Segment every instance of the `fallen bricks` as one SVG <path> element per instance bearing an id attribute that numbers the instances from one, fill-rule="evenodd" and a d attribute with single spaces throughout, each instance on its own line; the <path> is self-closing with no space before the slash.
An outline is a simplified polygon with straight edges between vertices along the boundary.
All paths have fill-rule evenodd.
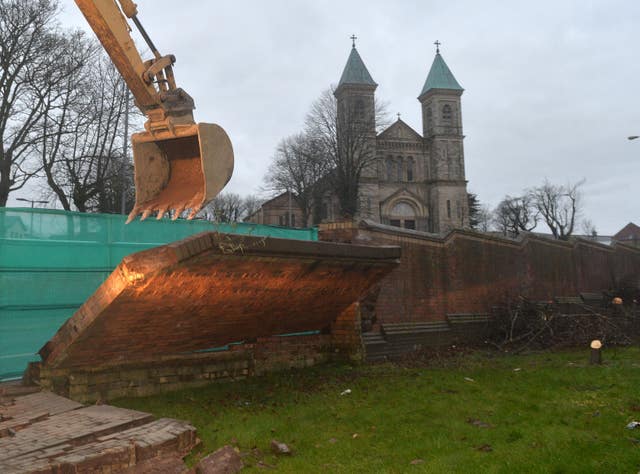
<path id="1" fill-rule="evenodd" d="M 168 419 L 154 420 L 152 416 L 142 412 L 105 405 L 83 406 L 77 403 L 47 392 L 42 392 L 14 398 L 11 402 L 5 401 L 0 406 L 0 414 L 7 424 L 20 418 L 21 423 L 6 431 L 6 436 L 0 438 L 0 470 L 3 474 L 26 473 L 53 474 L 63 472 L 117 472 L 143 464 L 150 459 L 156 465 L 160 460 L 171 459 L 179 460 L 189 452 L 197 442 L 195 428 L 183 421 Z"/>

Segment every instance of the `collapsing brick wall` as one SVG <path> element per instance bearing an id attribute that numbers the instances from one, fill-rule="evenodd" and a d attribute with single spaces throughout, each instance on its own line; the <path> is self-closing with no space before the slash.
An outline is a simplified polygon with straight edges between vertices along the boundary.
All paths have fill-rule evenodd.
<path id="1" fill-rule="evenodd" d="M 30 366 L 28 378 L 55 392 L 83 401 L 153 393 L 220 380 L 243 377 L 289 367 L 303 367 L 337 357 L 349 359 L 362 357 L 359 299 L 399 263 L 399 247 L 371 247 L 208 233 L 203 233 L 175 243 L 129 255 L 99 288 L 40 351 L 43 362 Z M 227 344 L 232 349 L 222 352 L 211 351 Z M 314 331 L 321 334 L 303 336 Z"/>
<path id="2" fill-rule="evenodd" d="M 365 222 L 358 223 L 347 222 L 322 225 L 319 234 L 321 240 L 372 245 L 399 245 L 402 249 L 401 264 L 383 280 L 375 309 L 377 325 L 400 323 L 419 323 L 451 320 L 447 315 L 471 314 L 484 315 L 491 311 L 492 306 L 521 295 L 534 300 L 549 300 L 558 296 L 576 296 L 584 292 L 599 292 L 618 287 L 623 284 L 640 285 L 640 250 L 624 245 L 607 246 L 587 240 L 564 242 L 528 235 L 520 240 L 507 239 L 464 230 L 456 230 L 444 237 Z"/>

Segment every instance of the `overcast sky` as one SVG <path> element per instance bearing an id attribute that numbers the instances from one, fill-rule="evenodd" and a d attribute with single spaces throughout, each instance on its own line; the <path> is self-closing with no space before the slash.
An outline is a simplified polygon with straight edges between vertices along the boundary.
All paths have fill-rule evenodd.
<path id="1" fill-rule="evenodd" d="M 259 192 L 275 146 L 281 138 L 299 131 L 310 103 L 329 85 L 338 81 L 350 50 L 350 34 L 358 35 L 357 48 L 378 86 L 377 97 L 390 104 L 390 112 L 401 112 L 403 120 L 421 133 L 419 94 L 434 56 L 434 40 L 442 41 L 441 53 L 465 91 L 462 98 L 466 169 L 469 190 L 493 208 L 505 194 L 518 194 L 525 188 L 541 183 L 547 177 L 556 183 L 585 179 L 585 217 L 591 218 L 600 234 L 613 234 L 631 220 L 640 224 L 640 141 L 627 141 L 626 136 L 640 134 L 640 1 L 433 1 L 429 0 L 381 1 L 317 0 L 313 1 L 253 0 L 230 2 L 191 0 L 138 0 L 139 17 L 162 53 L 177 55 L 176 76 L 179 84 L 195 98 L 197 121 L 218 123 L 226 129 L 235 147 L 235 172 L 226 190 L 244 194 Z M 64 24 L 89 29 L 72 0 L 62 0 Z"/>

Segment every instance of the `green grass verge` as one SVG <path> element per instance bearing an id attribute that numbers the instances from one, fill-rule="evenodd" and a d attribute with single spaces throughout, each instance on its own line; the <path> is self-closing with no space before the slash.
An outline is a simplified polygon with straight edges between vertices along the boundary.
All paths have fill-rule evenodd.
<path id="1" fill-rule="evenodd" d="M 604 366 L 588 366 L 588 350 L 509 357 L 479 353 L 458 357 L 436 367 L 401 367 L 389 364 L 368 366 L 330 366 L 278 374 L 146 398 L 118 400 L 115 405 L 150 412 L 158 416 L 187 420 L 196 426 L 203 445 L 188 459 L 190 463 L 226 444 L 233 444 L 246 454 L 247 472 L 260 471 L 258 463 L 275 467 L 277 472 L 306 473 L 402 473 L 407 472 L 530 473 L 638 472 L 640 468 L 640 430 L 626 430 L 627 423 L 640 417 L 640 350 L 635 348 L 606 350 Z M 292 457 L 277 457 L 269 452 L 272 438 L 288 444 L 296 451 Z M 348 388 L 351 394 L 340 395 Z"/>

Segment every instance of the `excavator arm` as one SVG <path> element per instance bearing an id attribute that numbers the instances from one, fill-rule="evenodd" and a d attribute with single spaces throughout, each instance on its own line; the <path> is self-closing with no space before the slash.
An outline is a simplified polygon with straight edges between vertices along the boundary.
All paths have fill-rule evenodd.
<path id="1" fill-rule="evenodd" d="M 127 223 L 141 213 L 143 220 L 156 211 L 160 220 L 167 211 L 173 210 L 174 220 L 186 209 L 190 210 L 188 218 L 193 218 L 201 208 L 219 193 L 231 177 L 233 170 L 233 152 L 230 140 L 224 130 L 219 125 L 202 123 L 196 124 L 193 117 L 194 101 L 186 92 L 176 86 L 173 70 L 175 59 L 173 55 L 161 55 L 138 19 L 137 5 L 131 0 L 75 0 L 77 4 L 134 96 L 136 104 L 148 119 L 145 125 L 145 132 L 132 135 L 135 172 L 136 202 Z M 143 60 L 130 34 L 131 29 L 127 17 L 135 24 L 154 56 L 151 60 Z"/>

